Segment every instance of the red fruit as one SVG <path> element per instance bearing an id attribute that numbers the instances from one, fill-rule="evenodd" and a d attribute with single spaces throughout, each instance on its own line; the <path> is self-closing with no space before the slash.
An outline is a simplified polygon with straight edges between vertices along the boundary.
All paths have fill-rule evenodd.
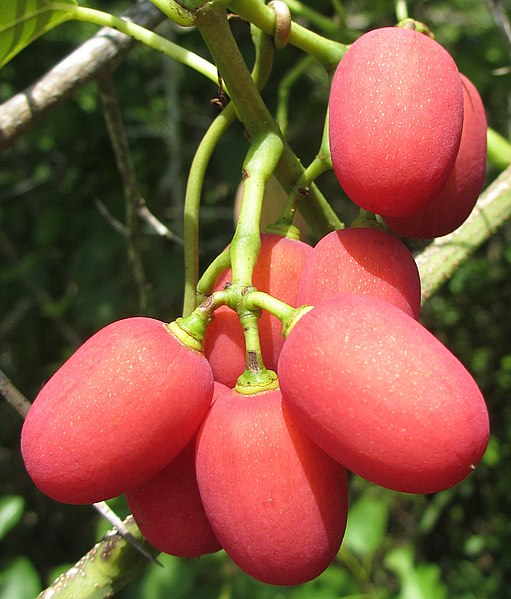
<path id="1" fill-rule="evenodd" d="M 195 436 L 182 452 L 166 467 L 147 482 L 126 494 L 127 501 L 134 517 L 144 536 L 153 546 L 163 552 L 181 557 L 195 557 L 220 550 L 221 546 L 210 525 L 204 510 L 197 483 L 195 464 L 195 448 L 196 440 Z M 219 394 L 227 392 L 228 387 L 215 382 L 213 402 Z"/>
<path id="2" fill-rule="evenodd" d="M 325 301 L 304 315 L 293 328 L 286 341 L 279 360 L 279 376 L 284 402 L 300 427 L 325 451 L 353 472 L 373 482 L 398 491 L 417 493 L 432 493 L 451 487 L 466 477 L 479 462 L 486 448 L 489 432 L 488 415 L 484 400 L 474 380 L 458 359 L 428 331 L 402 311 L 380 298 L 345 294 Z"/>
<path id="3" fill-rule="evenodd" d="M 183 345 L 161 321 L 138 317 L 117 321 L 100 330 L 81 346 L 48 381 L 36 398 L 26 418 L 21 434 L 21 448 L 27 471 L 41 491 L 56 500 L 67 503 L 91 503 L 114 497 L 148 480 L 180 453 L 195 433 L 210 405 L 213 391 L 213 379 L 210 367 L 202 354 Z"/>
<path id="4" fill-rule="evenodd" d="M 385 299 L 416 319 L 419 317 L 421 293 L 419 273 L 412 255 L 405 245 L 395 237 L 384 231 L 372 228 L 352 228 L 332 232 L 323 237 L 315 246 L 305 265 L 300 281 L 297 297 L 297 305 L 314 305 L 327 298 L 344 293 L 370 294 Z"/>
<path id="5" fill-rule="evenodd" d="M 306 260 L 313 248 L 305 243 L 295 239 L 287 238 L 274 234 L 262 234 L 261 239 L 261 248 L 257 263 L 253 273 L 253 286 L 295 307 L 298 284 Z M 215 310 L 214 319 L 208 328 L 205 340 L 204 352 L 211 365 L 216 380 L 230 387 L 234 387 L 239 376 L 245 369 L 245 343 L 242 329 L 237 314 L 226 306 Z M 260 335 L 263 360 L 267 368 L 275 370 L 283 341 L 280 320 L 264 311 L 258 322 Z M 217 281 L 214 289 L 222 289 L 226 283 L 231 281 L 231 271 L 227 270 Z"/>
<path id="6" fill-rule="evenodd" d="M 195 473 L 195 445 L 192 440 L 175 459 L 158 474 L 145 483 L 125 495 L 136 522 L 144 536 L 151 544 L 159 550 L 172 555 L 190 558 L 217 551 L 222 549 L 219 542 L 212 530 L 204 510 L 198 489 Z"/>
<path id="7" fill-rule="evenodd" d="M 459 74 L 453 59 L 437 42 L 417 31 L 398 28 L 380 28 L 367 33 L 354 42 L 339 64 L 333 79 L 329 102 L 329 129 L 331 154 L 335 173 L 345 192 L 359 206 L 369 211 L 386 216 L 406 216 L 424 207 L 445 185 L 454 164 L 460 143 L 463 114 L 463 94 Z"/>
<path id="8" fill-rule="evenodd" d="M 308 581 L 319 575 L 331 562 L 337 553 L 344 533 L 347 509 L 347 486 L 345 470 L 324 453 L 298 428 L 281 402 L 281 392 L 276 390 L 245 397 L 233 390 L 218 397 L 199 431 L 196 454 L 197 478 L 205 509 L 214 531 L 225 550 L 238 566 L 253 577 L 270 584 L 293 585 Z"/>
<path id="9" fill-rule="evenodd" d="M 476 202 L 484 183 L 486 169 L 487 123 L 483 103 L 476 88 L 465 76 L 461 75 L 464 95 L 464 116 L 461 142 L 457 158 L 446 185 L 424 208 L 407 217 L 386 217 L 385 222 L 395 231 L 402 236 L 416 238 L 430 238 L 443 236 L 457 229 L 469 216 Z"/>

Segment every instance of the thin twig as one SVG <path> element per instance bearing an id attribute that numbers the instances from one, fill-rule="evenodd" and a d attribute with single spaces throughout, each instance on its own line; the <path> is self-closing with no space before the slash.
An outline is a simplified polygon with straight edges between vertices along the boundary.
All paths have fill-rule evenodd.
<path id="1" fill-rule="evenodd" d="M 97 78 L 99 74 L 118 65 L 126 55 L 136 44 L 132 38 L 110 28 L 105 27 L 50 70 L 36 82 L 0 105 L 0 152 L 10 146 L 18 136 L 42 119 L 54 107 L 65 101 L 86 84 Z M 163 13 L 148 0 L 137 3 L 122 16 L 152 30 L 165 19 Z"/>
<path id="2" fill-rule="evenodd" d="M 19 413 L 22 418 L 25 418 L 31 406 L 30 402 L 15 386 L 3 371 L 0 368 L 0 392 L 11 406 Z"/>
<path id="3" fill-rule="evenodd" d="M 105 501 L 93 503 L 93 506 L 101 516 L 105 518 L 115 529 L 106 534 L 114 534 L 118 533 L 139 551 L 144 556 L 149 560 L 154 562 L 163 567 L 163 565 L 151 552 L 147 550 L 141 542 L 133 536 L 124 523 L 110 507 Z"/>
<path id="4" fill-rule="evenodd" d="M 128 234 L 126 226 L 120 221 L 113 216 L 113 215 L 105 205 L 99 198 L 94 198 L 93 201 L 96 207 L 103 218 L 111 225 L 114 230 L 126 238 Z"/>
<path id="5" fill-rule="evenodd" d="M 55 302 L 48 292 L 37 283 L 33 277 L 28 274 L 21 279 L 22 283 L 37 303 L 43 308 Z M 81 344 L 82 340 L 80 336 L 70 324 L 63 318 L 57 314 L 51 318 L 56 328 L 66 342 L 72 346 L 77 346 Z M 9 238 L 0 229 L 0 255 L 2 255 L 13 265 L 19 264 L 21 259 Z"/>
<path id="6" fill-rule="evenodd" d="M 143 202 L 133 164 L 127 136 L 124 125 L 118 100 L 110 73 L 103 73 L 97 80 L 104 115 L 122 182 L 125 201 L 126 224 L 128 255 L 139 296 L 139 308 L 144 312 L 147 306 L 147 292 L 148 286 L 141 254 L 139 239 L 139 225 L 137 213 L 137 207 Z"/>

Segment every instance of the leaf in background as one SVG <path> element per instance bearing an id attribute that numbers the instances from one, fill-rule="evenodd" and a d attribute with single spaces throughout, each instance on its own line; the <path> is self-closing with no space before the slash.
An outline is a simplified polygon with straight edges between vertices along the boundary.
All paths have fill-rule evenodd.
<path id="1" fill-rule="evenodd" d="M 346 534 L 343 543 L 357 555 L 370 558 L 382 543 L 386 535 L 388 518 L 388 509 L 387 498 L 384 496 L 374 496 L 370 494 L 364 494 L 349 508 Z"/>
<path id="2" fill-rule="evenodd" d="M 447 588 L 440 578 L 441 574 L 440 568 L 437 565 L 428 563 L 414 564 L 414 548 L 409 544 L 408 546 L 399 547 L 388 553 L 385 559 L 385 565 L 397 575 L 400 581 L 401 587 L 401 592 L 396 599 L 447 599 Z"/>
<path id="3" fill-rule="evenodd" d="M 19 52 L 37 38 L 57 25 L 70 18 L 77 4 L 76 0 L 1 0 L 0 5 L 0 69 Z"/>
<path id="4" fill-rule="evenodd" d="M 0 571 L 0 596 L 3 599 L 33 599 L 41 590 L 41 583 L 37 572 L 31 561 L 26 556 L 20 556 L 11 561 L 4 570 Z"/>
<path id="5" fill-rule="evenodd" d="M 5 496 L 0 499 L 0 540 L 17 524 L 23 514 L 25 502 L 22 496 Z"/>

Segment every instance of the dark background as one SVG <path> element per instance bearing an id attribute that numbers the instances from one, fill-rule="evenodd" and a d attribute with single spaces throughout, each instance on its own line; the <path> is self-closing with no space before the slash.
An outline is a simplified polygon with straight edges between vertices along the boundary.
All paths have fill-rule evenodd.
<path id="1" fill-rule="evenodd" d="M 325 598 L 474 599 L 508 597 L 511 580 L 511 505 L 511 418 L 509 397 L 511 386 L 511 238 L 511 226 L 505 226 L 467 262 L 423 309 L 422 320 L 472 370 L 486 397 L 491 417 L 492 437 L 482 464 L 466 482 L 436 496 L 412 496 L 385 491 L 353 477 L 347 538 L 335 563 L 316 581 L 289 590 L 256 583 L 238 571 L 223 553 L 192 560 L 162 557 L 166 568 L 151 567 L 119 597 Z M 181 311 L 183 279 L 182 248 L 142 227 L 141 246 L 143 263 L 149 284 L 147 309 L 141 311 L 125 240 L 96 208 L 98 199 L 117 220 L 124 221 L 124 199 L 95 84 L 90 84 L 19 139 L 0 156 L 0 367 L 29 399 L 33 399 L 43 383 L 83 340 L 112 320 L 141 313 L 172 321 Z M 217 94 L 214 84 L 149 49 L 138 46 L 115 72 L 114 77 L 139 181 L 150 209 L 177 234 L 181 233 L 182 203 L 188 168 L 201 137 L 218 111 L 209 101 Z M 31 598 L 91 547 L 108 527 L 91 508 L 59 505 L 40 494 L 25 473 L 19 450 L 21 418 L 5 401 L 0 402 L 0 532 L 5 522 L 13 522 L 0 544 L 0 599 Z M 511 128 L 511 41 L 496 21 L 489 1 L 433 0 L 410 2 L 410 15 L 427 23 L 481 93 L 490 126 L 509 139 Z M 204 268 L 229 241 L 233 231 L 232 207 L 247 143 L 239 124 L 233 125 L 218 146 L 208 170 L 201 216 L 201 263 Z M 93 26 L 67 22 L 44 36 L 10 62 L 0 73 L 0 103 L 30 84 L 98 29 Z M 290 101 L 288 138 L 305 165 L 311 161 L 319 146 L 328 92 L 327 78 L 320 65 L 312 65 L 299 80 Z M 369 29 L 395 23 L 394 3 L 386 1 L 344 1 L 345 23 L 340 23 L 338 39 L 348 43 Z M 275 111 L 279 82 L 304 55 L 292 47 L 279 54 L 264 96 L 271 110 Z M 207 52 L 197 32 L 164 25 L 158 31 L 206 57 Z M 343 217 L 352 213 L 333 177 L 328 173 L 318 181 L 321 188 Z M 253 58 L 248 25 L 233 20 L 233 28 L 249 64 Z M 130 2 L 87 3 L 120 15 Z M 325 15 L 335 15 L 330 1 L 304 2 Z M 122 498 L 110 503 L 122 515 L 127 512 Z M 498 2 L 508 20 L 511 16 L 511 2 Z M 499 173 L 497 167 L 488 164 L 488 183 Z"/>

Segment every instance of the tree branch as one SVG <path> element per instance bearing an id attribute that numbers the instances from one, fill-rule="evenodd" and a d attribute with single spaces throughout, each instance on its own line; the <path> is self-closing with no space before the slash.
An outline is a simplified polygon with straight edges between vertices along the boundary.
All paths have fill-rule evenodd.
<path id="1" fill-rule="evenodd" d="M 95 79 L 106 70 L 113 70 L 136 44 L 133 39 L 110 28 L 103 28 L 94 36 L 85 42 L 72 53 L 55 66 L 36 82 L 0 105 L 0 152 L 9 147 L 17 137 L 43 118 L 55 106 L 65 101 L 83 86 Z M 149 29 L 154 28 L 165 19 L 165 15 L 148 0 L 143 0 L 128 10 L 123 16 Z"/>
<path id="2" fill-rule="evenodd" d="M 96 599 L 109 597 L 140 575 L 140 574 L 150 562 L 148 558 L 144 556 L 131 544 L 113 529 L 69 570 L 56 579 L 54 583 L 39 595 L 38 599 L 51 599 L 75 597 L 85 599 Z M 132 517 L 128 517 L 123 523 L 129 534 L 138 540 L 149 554 L 156 556 L 157 552 L 143 539 Z"/>
<path id="3" fill-rule="evenodd" d="M 486 241 L 509 219 L 511 212 L 511 165 L 482 193 L 472 213 L 465 223 L 453 233 L 437 239 L 425 248 L 416 258 L 420 274 L 422 287 L 422 301 L 424 302 L 432 296 L 444 282 L 448 280 L 459 266 L 465 262 L 468 256 L 472 253 Z"/>

